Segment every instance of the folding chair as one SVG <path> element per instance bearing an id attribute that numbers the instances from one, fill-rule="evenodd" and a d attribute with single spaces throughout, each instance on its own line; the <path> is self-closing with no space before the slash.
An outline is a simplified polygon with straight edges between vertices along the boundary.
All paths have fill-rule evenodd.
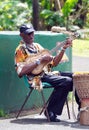
<path id="1" fill-rule="evenodd" d="M 47 101 L 46 102 L 45 97 L 43 91 L 44 89 L 53 88 L 49 83 L 44 82 L 42 83 L 43 89 L 40 91 L 38 92 L 41 94 L 43 103 L 43 106 L 41 111 L 40 114 L 41 115 L 43 111 L 46 111 L 47 118 L 50 123 L 49 113 L 48 115 L 47 105 L 51 98 L 51 96 L 53 92 L 53 90 Z M 27 86 L 29 87 L 29 91 L 20 109 L 16 116 L 16 118 L 18 118 L 25 105 L 27 101 L 30 97 L 32 92 L 34 91 L 32 90 L 35 90 L 32 86 L 28 83 L 27 78 L 28 77 L 24 76 L 25 81 Z M 68 103 L 68 99 L 66 99 L 67 110 L 69 119 L 70 119 L 70 113 Z M 37 91 L 38 90 L 36 90 L 36 91 Z"/>

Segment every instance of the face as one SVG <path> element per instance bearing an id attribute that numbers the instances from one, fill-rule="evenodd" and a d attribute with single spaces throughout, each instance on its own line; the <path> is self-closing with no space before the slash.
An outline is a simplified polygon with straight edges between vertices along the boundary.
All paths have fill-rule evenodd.
<path id="1" fill-rule="evenodd" d="M 34 41 L 34 32 L 27 34 L 20 34 L 20 35 L 23 39 L 26 44 L 32 44 Z"/>

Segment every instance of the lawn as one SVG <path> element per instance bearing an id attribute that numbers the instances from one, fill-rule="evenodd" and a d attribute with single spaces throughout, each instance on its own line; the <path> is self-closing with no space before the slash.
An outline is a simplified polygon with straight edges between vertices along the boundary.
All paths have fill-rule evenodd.
<path id="1" fill-rule="evenodd" d="M 73 56 L 78 56 L 89 57 L 89 40 L 88 40 L 77 39 L 73 41 L 72 52 Z"/>

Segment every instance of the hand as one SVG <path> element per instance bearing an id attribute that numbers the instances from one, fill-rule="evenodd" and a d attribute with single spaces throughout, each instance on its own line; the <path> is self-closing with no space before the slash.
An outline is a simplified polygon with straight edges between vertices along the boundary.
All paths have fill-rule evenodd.
<path id="1" fill-rule="evenodd" d="M 68 38 L 64 46 L 62 47 L 65 49 L 71 46 L 72 46 L 72 40 L 69 38 Z"/>
<path id="2" fill-rule="evenodd" d="M 50 55 L 46 55 L 42 56 L 41 62 L 42 61 L 46 62 L 44 61 L 48 62 L 51 62 L 53 59 L 54 58 Z"/>

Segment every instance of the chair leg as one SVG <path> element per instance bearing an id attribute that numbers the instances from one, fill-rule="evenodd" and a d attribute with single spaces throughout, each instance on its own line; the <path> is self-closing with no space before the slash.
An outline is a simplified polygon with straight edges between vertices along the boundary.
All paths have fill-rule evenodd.
<path id="1" fill-rule="evenodd" d="M 25 99 L 24 102 L 21 107 L 16 117 L 17 118 L 18 118 L 20 114 L 23 109 L 23 108 L 25 105 L 32 92 L 33 90 L 33 88 L 30 88 L 30 90 Z"/>
<path id="2" fill-rule="evenodd" d="M 44 106 L 44 108 L 46 112 L 48 121 L 50 122 L 50 119 L 49 114 L 47 108 L 47 102 L 45 102 L 45 100 L 44 96 L 43 91 L 41 91 L 41 95 L 43 100 Z"/>
<path id="3" fill-rule="evenodd" d="M 66 99 L 66 101 L 67 111 L 69 119 L 70 119 L 70 114 L 68 102 L 68 99 Z"/>
<path id="4" fill-rule="evenodd" d="M 46 104 L 46 107 L 51 98 L 51 95 L 54 93 L 52 92 L 45 104 Z M 43 105 L 43 107 L 40 113 L 40 115 L 41 115 L 45 108 L 45 105 Z"/>

